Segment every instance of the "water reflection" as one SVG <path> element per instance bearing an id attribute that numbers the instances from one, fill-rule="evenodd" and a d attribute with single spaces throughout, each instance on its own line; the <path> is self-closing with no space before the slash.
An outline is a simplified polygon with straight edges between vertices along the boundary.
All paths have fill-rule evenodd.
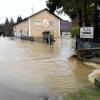
<path id="1" fill-rule="evenodd" d="M 65 37 L 56 39 L 56 41 L 54 45 L 49 45 L 41 43 L 38 43 L 27 41 L 17 39 L 11 40 L 7 38 L 0 38 L 0 84 L 1 92 L 4 91 L 4 94 L 2 94 L 1 100 L 43 100 L 47 97 L 51 100 L 63 100 L 63 95 L 70 91 L 72 91 L 78 88 L 82 88 L 86 86 L 88 83 L 87 77 L 89 73 L 93 70 L 89 68 L 81 62 L 76 60 L 75 58 L 70 58 L 70 57 L 74 52 L 74 43 L 73 39 Z M 6 94 L 8 99 L 4 96 L 4 97 L 2 96 Z M 17 96 L 17 99 L 14 98 Z M 15 94 L 18 93 L 17 95 Z M 12 96 L 10 95 L 13 94 Z M 24 98 L 26 97 L 27 99 Z M 42 99 L 40 98 L 43 97 Z"/>

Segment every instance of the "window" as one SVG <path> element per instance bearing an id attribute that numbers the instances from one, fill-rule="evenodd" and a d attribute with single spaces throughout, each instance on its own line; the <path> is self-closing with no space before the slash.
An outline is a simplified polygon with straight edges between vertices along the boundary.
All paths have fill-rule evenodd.
<path id="1" fill-rule="evenodd" d="M 42 25 L 42 20 L 36 20 L 34 24 L 37 25 Z"/>
<path id="2" fill-rule="evenodd" d="M 42 31 L 38 29 L 35 31 L 39 32 Z"/>
<path id="3" fill-rule="evenodd" d="M 50 21 L 50 26 L 54 26 L 54 21 L 52 21 L 54 20 Z"/>

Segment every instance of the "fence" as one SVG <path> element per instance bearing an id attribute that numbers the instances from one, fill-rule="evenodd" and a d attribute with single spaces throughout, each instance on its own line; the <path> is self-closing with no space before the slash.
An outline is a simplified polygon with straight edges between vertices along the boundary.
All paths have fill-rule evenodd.
<path id="1" fill-rule="evenodd" d="M 43 36 L 44 37 L 40 36 L 42 37 L 36 36 L 23 36 L 25 35 L 21 36 L 21 39 L 28 40 L 36 42 L 40 42 L 50 44 L 50 45 L 53 44 L 54 40 L 51 38 L 50 38 L 49 34 L 48 37 L 43 38 L 45 37 Z"/>
<path id="2" fill-rule="evenodd" d="M 78 38 L 76 42 L 77 44 L 77 52 L 79 57 L 88 58 L 86 57 L 90 58 L 95 56 L 99 56 L 100 58 L 100 42 L 88 41 L 84 40 L 86 41 L 79 39 Z"/>

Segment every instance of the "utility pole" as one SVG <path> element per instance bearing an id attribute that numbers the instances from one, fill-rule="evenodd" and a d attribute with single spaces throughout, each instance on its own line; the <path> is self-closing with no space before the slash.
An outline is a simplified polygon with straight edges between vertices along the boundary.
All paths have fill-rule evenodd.
<path id="1" fill-rule="evenodd" d="M 33 13 L 33 7 L 31 9 L 32 11 L 32 15 Z"/>

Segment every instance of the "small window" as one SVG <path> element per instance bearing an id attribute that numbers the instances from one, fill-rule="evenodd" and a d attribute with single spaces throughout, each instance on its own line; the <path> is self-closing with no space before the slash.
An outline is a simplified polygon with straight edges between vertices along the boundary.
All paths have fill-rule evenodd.
<path id="1" fill-rule="evenodd" d="M 40 32 L 42 30 L 37 30 L 35 31 Z"/>
<path id="2" fill-rule="evenodd" d="M 42 25 L 42 20 L 36 20 L 35 23 L 35 25 Z"/>
<path id="3" fill-rule="evenodd" d="M 54 20 L 50 21 L 50 26 L 54 26 L 54 21 L 52 21 Z"/>

